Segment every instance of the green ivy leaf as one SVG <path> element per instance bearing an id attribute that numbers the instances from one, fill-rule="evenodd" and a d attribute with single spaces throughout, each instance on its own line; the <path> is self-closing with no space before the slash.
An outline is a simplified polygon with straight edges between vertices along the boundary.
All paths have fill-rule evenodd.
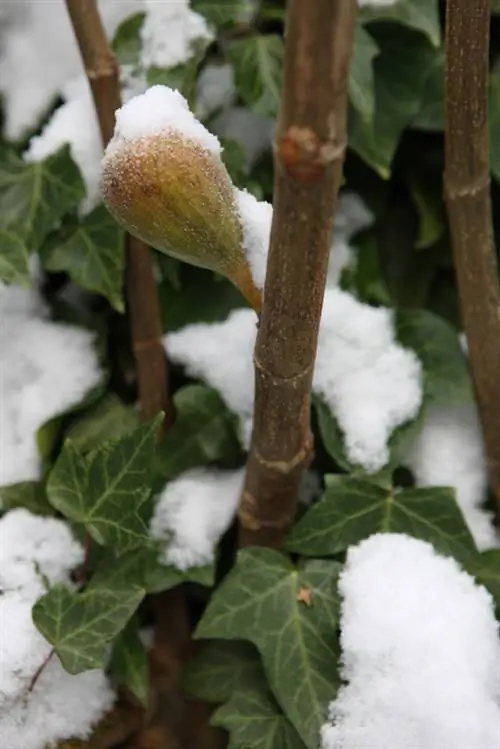
<path id="1" fill-rule="evenodd" d="M 140 34 L 145 18 L 145 13 L 136 13 L 125 20 L 118 28 L 115 34 L 112 44 L 114 52 L 120 65 L 126 65 L 135 66 L 139 65 L 142 44 Z"/>
<path id="2" fill-rule="evenodd" d="M 328 703 L 334 698 L 339 685 L 337 670 L 338 648 L 337 635 L 338 615 L 337 578 L 340 566 L 334 562 L 321 560 L 308 561 L 297 570 L 284 555 L 272 550 L 255 548 L 239 552 L 236 563 L 212 598 L 198 627 L 195 637 L 248 640 L 258 648 L 272 692 L 309 749 L 317 749 L 319 729 L 326 719 Z"/>
<path id="3" fill-rule="evenodd" d="M 186 691 L 201 700 L 209 702 L 222 703 L 230 699 L 236 691 L 247 690 L 267 691 L 267 684 L 259 653 L 249 642 L 227 641 L 221 640 L 208 643 L 201 652 L 188 662 L 183 671 L 183 686 Z"/>
<path id="4" fill-rule="evenodd" d="M 66 442 L 56 464 L 49 477 L 47 489 L 49 499 L 52 505 L 72 521 L 83 524 L 98 543 L 123 553 L 144 543 L 149 538 L 147 520 L 150 513 L 151 481 L 151 466 L 158 428 L 161 416 L 117 440 L 109 441 L 85 455 L 70 441 Z"/>
<path id="5" fill-rule="evenodd" d="M 133 617 L 114 642 L 110 667 L 112 673 L 120 685 L 127 687 L 143 706 L 147 709 L 150 699 L 149 674 L 148 654 L 139 634 L 137 617 Z"/>
<path id="6" fill-rule="evenodd" d="M 242 749 L 242 747 L 252 747 L 252 749 L 304 749 L 305 746 L 298 733 L 285 716 L 270 694 L 257 690 L 248 689 L 236 691 L 229 701 L 215 712 L 210 721 L 211 725 L 225 729 L 229 734 L 228 749 Z"/>
<path id="7" fill-rule="evenodd" d="M 441 43 L 441 32 L 438 0 L 397 0 L 388 6 L 376 5 L 363 8 L 358 11 L 360 20 L 365 23 L 373 21 L 394 21 L 421 32 L 426 35 L 429 41 L 437 48 Z"/>
<path id="8" fill-rule="evenodd" d="M 85 196 L 85 189 L 79 170 L 71 158 L 69 147 L 65 146 L 53 155 L 39 163 L 27 163 L 10 151 L 3 151 L 0 166 L 0 229 L 16 235 L 33 251 L 37 250 L 45 238 L 63 216 L 74 209 Z"/>
<path id="9" fill-rule="evenodd" d="M 31 286 L 31 275 L 29 267 L 29 250 L 24 240 L 11 231 L 7 231 L 0 229 L 0 282 L 6 284 L 16 284 L 27 287 Z"/>
<path id="10" fill-rule="evenodd" d="M 70 674 L 76 674 L 86 670 L 106 667 L 108 656 L 107 647 L 119 634 L 133 615 L 144 597 L 145 591 L 139 588 L 120 588 L 108 585 L 102 578 L 98 584 L 91 583 L 84 593 L 71 591 L 61 585 L 55 586 L 34 605 L 33 612 L 33 620 L 41 634 L 50 642 L 64 667 Z"/>
<path id="11" fill-rule="evenodd" d="M 357 543 L 376 533 L 403 533 L 431 543 L 440 552 L 460 560 L 471 560 L 477 553 L 474 541 L 455 499 L 453 490 L 449 488 L 434 487 L 394 491 L 385 489 L 365 480 L 343 476 L 331 476 L 322 499 L 307 511 L 290 532 L 285 545 L 288 550 L 306 556 L 330 556 L 345 551 L 349 546 Z"/>
<path id="12" fill-rule="evenodd" d="M 425 399 L 428 403 L 453 404 L 467 403 L 473 400 L 472 387 L 467 362 L 461 348 L 456 330 L 445 320 L 426 310 L 400 310 L 395 313 L 395 326 L 398 340 L 402 345 L 415 351 L 423 366 Z"/>
<path id="13" fill-rule="evenodd" d="M 425 77 L 419 113 L 412 123 L 412 127 L 427 131 L 440 131 L 444 130 L 444 82 L 445 78 L 444 55 L 444 51 L 440 50 L 436 55 L 434 60 L 429 67 Z"/>
<path id="14" fill-rule="evenodd" d="M 272 34 L 255 34 L 255 35 L 230 42 L 228 49 L 229 58 L 234 68 L 236 86 L 240 96 L 249 107 L 259 114 L 275 118 L 280 103 L 284 54 L 283 41 L 280 36 Z"/>
<path id="15" fill-rule="evenodd" d="M 221 27 L 237 23 L 246 11 L 253 9 L 253 4 L 247 0 L 192 0 L 191 4 L 193 9 L 205 17 L 207 21 L 217 27 Z"/>
<path id="16" fill-rule="evenodd" d="M 402 28 L 397 35 L 386 30 L 378 30 L 374 37 L 380 48 L 380 54 L 374 59 L 375 85 L 375 111 L 373 120 L 364 119 L 352 106 L 349 112 L 349 146 L 386 180 L 390 175 L 391 163 L 404 130 L 410 125 L 420 112 L 424 91 L 429 69 L 433 65 L 438 52 L 432 48 L 422 35 Z"/>
<path id="17" fill-rule="evenodd" d="M 177 391 L 174 397 L 174 403 L 176 411 L 176 420 L 158 445 L 156 460 L 157 468 L 164 478 L 171 479 L 189 469 L 198 466 L 203 466 L 213 462 L 236 457 L 239 452 L 234 416 L 230 413 L 216 392 L 202 385 L 189 385 Z"/>
<path id="18" fill-rule="evenodd" d="M 373 61 L 379 52 L 379 47 L 368 31 L 362 25 L 356 24 L 354 46 L 349 75 L 349 96 L 352 104 L 364 119 L 371 120 L 373 116 L 375 106 Z"/>
<path id="19" fill-rule="evenodd" d="M 124 312 L 123 289 L 123 280 L 125 265 L 124 233 L 102 204 L 77 224 L 73 233 L 62 241 L 55 237 L 45 244 L 41 255 L 43 264 L 46 270 L 54 272 L 67 272 L 74 283 L 86 290 L 103 295 L 118 312 Z"/>
<path id="20" fill-rule="evenodd" d="M 119 439 L 139 426 L 139 413 L 134 407 L 123 403 L 114 393 L 109 393 L 71 426 L 66 435 L 81 453 L 85 453 L 97 448 L 105 441 Z"/>
<path id="21" fill-rule="evenodd" d="M 500 549 L 491 549 L 480 554 L 476 564 L 470 566 L 470 572 L 475 575 L 479 583 L 485 586 L 493 596 L 496 606 L 500 611 Z"/>
<path id="22" fill-rule="evenodd" d="M 147 81 L 149 86 L 160 85 L 168 86 L 181 92 L 193 109 L 196 104 L 196 87 L 198 68 L 205 55 L 208 44 L 207 40 L 198 40 L 193 47 L 193 53 L 191 57 L 187 62 L 168 69 L 153 67 L 147 71 Z"/>
<path id="23" fill-rule="evenodd" d="M 437 185 L 428 186 L 416 177 L 409 177 L 409 190 L 419 218 L 419 232 L 415 247 L 418 249 L 423 249 L 429 247 L 438 241 L 444 233 L 446 229 L 446 217 L 442 198 Z"/>
<path id="24" fill-rule="evenodd" d="M 44 485 L 42 483 L 34 481 L 26 481 L 7 486 L 0 487 L 0 513 L 19 508 L 24 508 L 37 515 L 46 516 L 51 516 L 55 515 L 55 510 L 49 503 Z"/>

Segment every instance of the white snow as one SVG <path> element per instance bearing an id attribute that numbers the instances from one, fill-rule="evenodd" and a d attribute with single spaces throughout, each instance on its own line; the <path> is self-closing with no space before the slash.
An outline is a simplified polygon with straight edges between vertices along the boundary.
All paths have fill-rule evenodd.
<path id="1" fill-rule="evenodd" d="M 258 201 L 249 191 L 236 189 L 235 194 L 240 220 L 243 227 L 243 242 L 245 255 L 249 265 L 255 285 L 259 289 L 263 289 L 265 280 L 273 209 L 272 205 L 264 201 Z"/>
<path id="2" fill-rule="evenodd" d="M 45 584 L 70 583 L 70 572 L 83 561 L 83 549 L 73 537 L 68 525 L 64 521 L 36 516 L 23 509 L 10 511 L 0 519 L 0 734 L 5 745 L 17 749 L 44 749 L 66 738 L 86 738 L 91 734 L 92 728 L 113 705 L 115 697 L 103 671 L 95 670 L 72 677 L 65 672 L 56 656 L 52 657 L 32 690 L 30 686 L 37 671 L 46 661 L 52 650 L 50 645 L 37 630 L 32 621 L 32 606 L 45 591 Z"/>
<path id="3" fill-rule="evenodd" d="M 4 592 L 9 591 L 30 592 L 32 588 L 39 590 L 41 574 L 50 585 L 66 582 L 69 571 L 78 567 L 83 561 L 83 549 L 73 536 L 68 525 L 60 520 L 50 517 L 36 516 L 24 508 L 8 511 L 0 520 L 0 590 Z"/>
<path id="4" fill-rule="evenodd" d="M 455 488 L 456 499 L 478 547 L 481 551 L 494 547 L 500 546 L 500 537 L 492 523 L 493 514 L 484 510 L 482 506 L 486 500 L 488 482 L 482 436 L 475 403 L 460 405 L 432 405 L 427 409 L 423 425 L 406 459 L 406 463 L 413 472 L 417 486 L 450 486 Z"/>
<path id="5" fill-rule="evenodd" d="M 212 469 L 193 469 L 185 473 L 167 485 L 159 497 L 150 526 L 151 537 L 167 542 L 162 558 L 162 562 L 182 570 L 209 564 L 214 560 L 215 549 L 221 537 L 231 524 L 236 512 L 243 483 L 244 474 L 243 470 L 227 471 Z"/>
<path id="6" fill-rule="evenodd" d="M 4 31 L 0 30 L 0 91 L 5 98 L 6 114 L 5 132 L 8 138 L 17 139 L 24 135 L 27 130 L 36 126 L 40 118 L 62 92 L 66 84 L 79 76 L 82 69 L 82 63 L 65 6 L 64 0 L 17 0 L 9 2 L 3 1 L 2 8 L 6 18 Z M 107 33 L 111 38 L 120 23 L 126 18 L 143 8 L 142 0 L 99 0 L 99 6 Z"/>
<path id="7" fill-rule="evenodd" d="M 142 48 L 141 53 L 141 63 L 145 68 L 153 67 L 168 69 L 187 62 L 196 50 L 196 44 L 203 41 L 210 42 L 213 38 L 213 34 L 208 27 L 205 19 L 199 14 L 191 10 L 189 0 L 170 0 L 163 2 L 156 0 L 144 0 L 146 15 L 141 31 Z"/>
<path id="8" fill-rule="evenodd" d="M 207 130 L 193 115 L 186 100 L 181 93 L 166 86 L 157 85 L 150 88 L 144 93 L 131 99 L 118 110 L 116 116 L 116 124 L 114 136 L 106 150 L 106 157 L 110 158 L 127 142 L 145 139 L 149 137 L 161 134 L 168 135 L 174 133 L 179 133 L 185 138 L 193 141 L 219 158 L 221 148 L 218 138 Z"/>
<path id="9" fill-rule="evenodd" d="M 326 291 L 321 321 L 313 389 L 323 397 L 335 414 L 345 437 L 346 450 L 350 460 L 373 472 L 383 467 L 388 459 L 387 441 L 395 428 L 416 416 L 421 404 L 421 365 L 414 353 L 401 347 L 395 340 L 391 310 L 366 306 L 346 292 L 333 288 Z M 256 335 L 256 315 L 251 309 L 234 310 L 223 323 L 191 325 L 166 337 L 165 345 L 173 362 L 185 366 L 189 375 L 203 379 L 219 392 L 228 407 L 239 416 L 242 442 L 248 448 L 251 433 L 254 391 L 254 378 L 252 356 Z"/>
<path id="10" fill-rule="evenodd" d="M 45 318 L 45 310 L 36 290 L 22 290 L 15 287 L 0 287 L 0 306 L 2 313 L 2 324 L 0 328 L 0 430 L 0 486 L 39 478 L 41 465 L 36 440 L 37 430 L 47 421 L 80 402 L 87 393 L 100 382 L 102 375 L 94 345 L 95 333 L 73 326 L 52 322 Z"/>
<path id="11" fill-rule="evenodd" d="M 321 734 L 323 749 L 490 749 L 500 748 L 500 639 L 491 596 L 451 559 L 439 556 L 429 544 L 401 535 L 374 535 L 348 551 L 346 566 L 340 577 L 339 591 L 342 597 L 341 627 L 342 677 L 347 682 L 330 705 L 330 722 L 324 725 Z"/>
<path id="12" fill-rule="evenodd" d="M 345 268 L 356 264 L 356 256 L 355 251 L 351 244 L 352 237 L 359 231 L 369 226 L 373 220 L 373 216 L 359 196 L 350 192 L 341 192 L 338 198 L 334 224 L 333 236 L 328 269 L 327 286 L 333 287 L 339 284 L 342 273 Z"/>
<path id="13" fill-rule="evenodd" d="M 392 6 L 398 3 L 405 3 L 409 0 L 357 0 L 358 7 L 362 8 L 364 7 L 383 8 L 387 8 Z"/>
<path id="14" fill-rule="evenodd" d="M 231 104 L 234 100 L 236 95 L 236 90 L 234 80 L 234 71 L 232 65 L 228 63 L 218 64 L 209 62 L 201 71 L 197 79 L 196 86 L 196 114 L 199 119 L 204 119 L 217 110 L 225 108 Z"/>

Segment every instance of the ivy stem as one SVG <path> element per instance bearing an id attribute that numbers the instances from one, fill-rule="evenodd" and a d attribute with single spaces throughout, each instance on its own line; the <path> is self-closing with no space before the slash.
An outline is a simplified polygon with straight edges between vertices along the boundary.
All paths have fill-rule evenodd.
<path id="1" fill-rule="evenodd" d="M 34 674 L 28 687 L 27 692 L 28 695 L 32 693 L 37 683 L 43 672 L 50 662 L 55 653 L 55 649 L 52 648 Z"/>
<path id="2" fill-rule="evenodd" d="M 341 180 L 345 152 L 348 73 L 353 44 L 357 0 L 289 0 L 286 25 L 283 94 L 274 148 L 275 161 L 274 209 L 262 311 L 254 355 L 255 375 L 254 427 L 239 515 L 241 545 L 279 546 L 283 535 L 295 515 L 298 490 L 302 475 L 311 458 L 310 406 L 312 380 L 330 249 L 336 199 Z"/>
<path id="3" fill-rule="evenodd" d="M 490 485 L 496 500 L 498 518 L 500 514 L 500 294 L 493 230 L 490 185 L 488 111 L 489 36 L 490 32 L 490 0 L 448 0 L 446 10 L 446 117 L 445 140 L 445 192 L 463 324 L 467 338 L 470 365 L 482 428 Z"/>

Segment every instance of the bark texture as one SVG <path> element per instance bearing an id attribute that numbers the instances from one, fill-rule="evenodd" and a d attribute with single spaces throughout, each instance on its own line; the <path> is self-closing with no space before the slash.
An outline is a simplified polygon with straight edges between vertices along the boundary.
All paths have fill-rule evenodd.
<path id="1" fill-rule="evenodd" d="M 497 516 L 500 511 L 500 295 L 497 263 L 493 234 L 490 186 L 488 112 L 488 92 L 490 0 L 448 0 L 446 16 L 446 122 L 445 145 L 445 192 L 463 323 L 468 342 L 469 361 L 475 389 L 484 439 L 490 483 L 497 502 Z"/>
<path id="2" fill-rule="evenodd" d="M 262 312 L 254 355 L 256 387 L 253 436 L 239 516 L 241 545 L 279 546 L 283 534 L 295 515 L 297 494 L 302 475 L 310 460 L 312 447 L 310 428 L 310 397 L 320 318 L 324 294 L 336 198 L 340 184 L 346 145 L 346 119 L 348 74 L 353 42 L 356 7 L 356 0 L 289 0 L 286 28 L 283 96 L 274 147 L 275 158 L 274 210 Z"/>

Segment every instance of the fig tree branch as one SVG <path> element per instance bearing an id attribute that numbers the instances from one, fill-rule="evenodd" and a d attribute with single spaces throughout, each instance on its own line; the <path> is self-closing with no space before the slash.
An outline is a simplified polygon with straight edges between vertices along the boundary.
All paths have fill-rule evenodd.
<path id="1" fill-rule="evenodd" d="M 490 185 L 488 113 L 488 93 L 490 0 L 448 0 L 446 16 L 446 120 L 445 143 L 445 190 L 457 282 L 464 328 L 467 336 L 470 365 L 482 427 L 490 484 L 497 503 L 497 514 L 500 514 L 500 293 L 493 233 Z"/>
<path id="2" fill-rule="evenodd" d="M 274 147 L 275 180 L 274 191 L 274 210 L 262 312 L 254 355 L 256 386 L 253 435 L 239 515 L 241 545 L 278 546 L 285 530 L 295 515 L 297 494 L 302 475 L 310 461 L 312 446 L 310 427 L 311 388 L 332 232 L 333 217 L 346 148 L 346 119 L 348 74 L 353 42 L 356 8 L 356 0 L 289 0 L 286 27 L 283 95 Z"/>
<path id="3" fill-rule="evenodd" d="M 140 406 L 143 417 L 147 420 L 163 410 L 166 415 L 166 424 L 172 420 L 173 408 L 169 393 L 167 364 L 162 342 L 162 330 L 160 309 L 150 250 L 145 244 L 127 234 L 126 239 L 126 293 L 134 355 L 136 363 Z M 119 67 L 106 35 L 95 0 L 66 0 L 66 4 L 79 48 L 86 74 L 92 93 L 104 146 L 113 136 L 115 121 L 115 112 L 121 105 Z"/>

